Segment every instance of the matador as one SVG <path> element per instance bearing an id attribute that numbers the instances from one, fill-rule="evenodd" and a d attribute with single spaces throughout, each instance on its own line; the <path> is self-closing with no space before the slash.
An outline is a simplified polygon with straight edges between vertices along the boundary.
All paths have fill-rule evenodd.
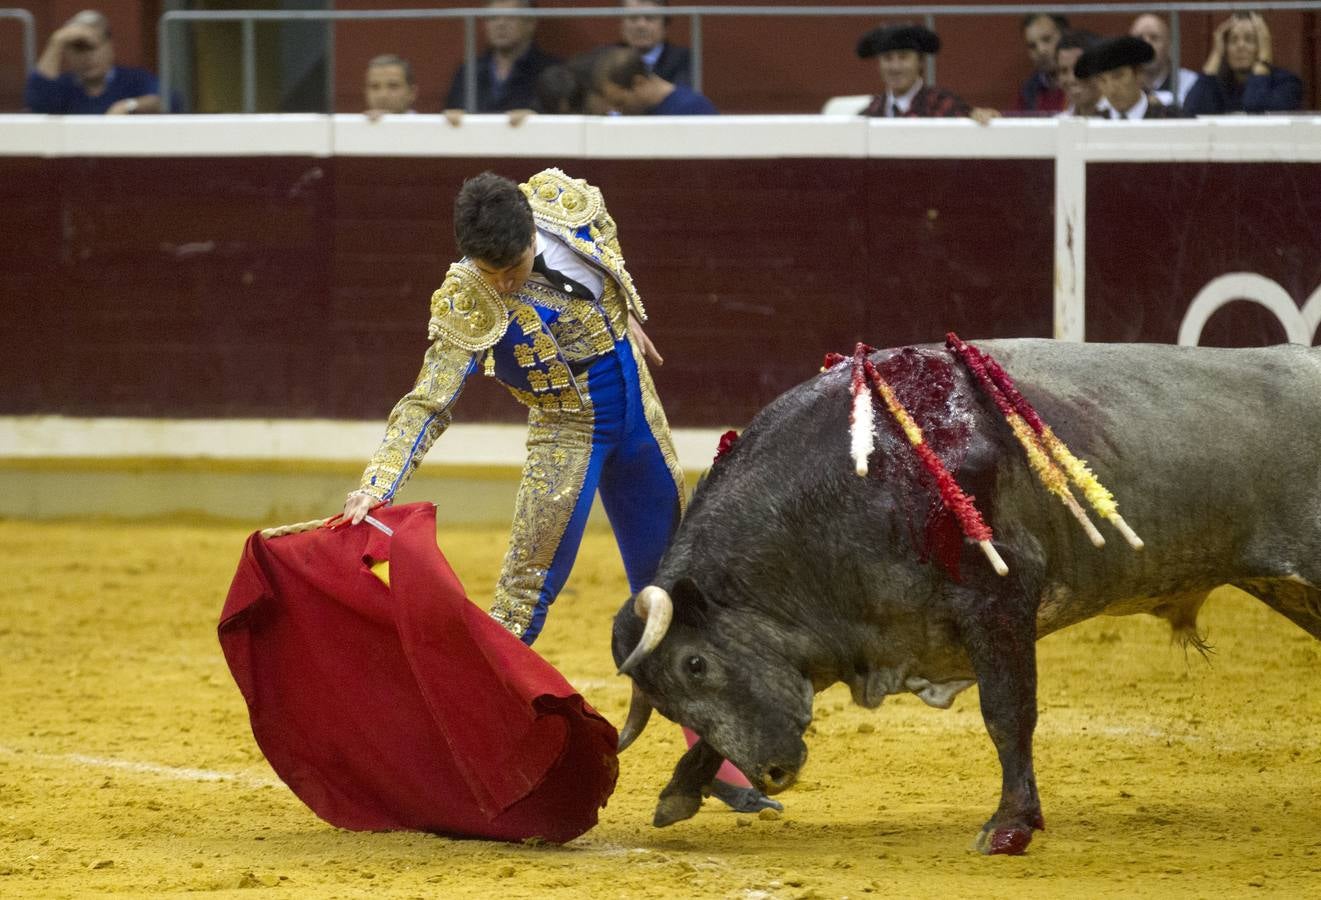
<path id="1" fill-rule="evenodd" d="M 357 519 L 377 502 L 392 500 L 452 419 L 452 409 L 466 380 L 480 371 L 499 380 L 528 410 L 527 458 L 517 496 L 512 534 L 490 614 L 528 645 L 534 641 L 574 562 L 595 494 L 599 491 L 623 558 L 631 590 L 638 591 L 650 580 L 683 510 L 684 483 L 667 422 L 648 370 L 645 352 L 655 353 L 640 326 L 646 314 L 621 253 L 614 223 L 597 188 L 552 167 L 520 185 L 488 173 L 466 182 L 455 205 L 455 232 L 463 259 L 453 264 L 432 299 L 428 350 L 415 386 L 392 410 L 383 440 L 345 506 L 345 515 Z"/>

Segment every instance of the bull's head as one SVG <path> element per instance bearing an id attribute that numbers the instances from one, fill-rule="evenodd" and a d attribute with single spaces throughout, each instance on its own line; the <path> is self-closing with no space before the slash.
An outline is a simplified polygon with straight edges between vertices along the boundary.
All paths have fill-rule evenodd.
<path id="1" fill-rule="evenodd" d="M 792 786 L 807 756 L 803 734 L 811 720 L 813 684 L 785 652 L 766 637 L 766 629 L 706 597 L 695 582 L 685 577 L 675 584 L 672 594 L 657 586 L 648 586 L 618 612 L 614 622 L 613 652 L 621 673 L 633 678 L 633 698 L 627 722 L 621 733 L 621 751 L 639 735 L 653 708 L 674 721 L 693 729 L 712 747 L 741 770 L 758 789 L 771 794 Z"/>

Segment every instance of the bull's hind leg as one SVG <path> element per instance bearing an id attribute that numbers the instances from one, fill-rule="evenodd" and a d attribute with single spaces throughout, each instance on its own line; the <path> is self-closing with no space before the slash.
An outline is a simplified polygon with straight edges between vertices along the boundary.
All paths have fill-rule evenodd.
<path id="1" fill-rule="evenodd" d="M 981 709 L 987 730 L 996 748 L 1002 770 L 1002 794 L 998 809 L 983 827 L 975 846 L 984 854 L 1021 854 L 1031 841 L 1033 829 L 1045 829 L 1033 768 L 1032 743 L 1037 714 L 1035 641 L 1036 637 L 1035 613 L 1023 597 L 1012 595 L 1000 595 L 970 604 L 960 625 L 964 645 L 977 676 Z"/>
<path id="2" fill-rule="evenodd" d="M 1252 595 L 1299 626 L 1317 639 L 1321 639 L 1321 589 L 1297 575 L 1284 579 L 1258 579 L 1250 581 L 1234 582 L 1234 586 Z"/>

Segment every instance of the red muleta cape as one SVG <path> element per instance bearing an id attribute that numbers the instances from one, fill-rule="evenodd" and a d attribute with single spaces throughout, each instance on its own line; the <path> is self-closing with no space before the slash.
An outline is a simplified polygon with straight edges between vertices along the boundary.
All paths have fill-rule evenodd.
<path id="1" fill-rule="evenodd" d="M 220 619 L 219 638 L 227 663 L 246 701 L 255 739 L 275 771 L 316 814 L 335 826 L 356 830 L 418 830 L 457 836 L 517 841 L 533 838 L 565 843 L 593 827 L 617 780 L 617 732 L 551 666 L 472 603 L 436 545 L 434 505 L 416 503 L 372 513 L 394 531 L 392 537 L 369 525 L 318 530 L 266 540 L 256 533 L 249 537 Z M 389 587 L 370 571 L 371 564 L 389 561 Z"/>

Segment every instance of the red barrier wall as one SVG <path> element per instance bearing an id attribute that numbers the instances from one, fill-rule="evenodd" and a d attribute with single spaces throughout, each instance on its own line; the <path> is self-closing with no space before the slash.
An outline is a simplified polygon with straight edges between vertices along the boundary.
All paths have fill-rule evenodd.
<path id="1" fill-rule="evenodd" d="M 410 385 L 424 350 L 429 297 L 455 254 L 449 224 L 453 196 L 474 165 L 469 159 L 0 159 L 0 231 L 18 237 L 0 246 L 0 286 L 17 324 L 0 336 L 0 414 L 381 418 Z M 882 345 L 939 340 L 947 327 L 980 337 L 1051 334 L 1052 168 L 1050 161 L 584 160 L 568 165 L 602 187 L 620 227 L 625 254 L 654 319 L 648 330 L 668 359 L 657 381 L 675 425 L 715 426 L 744 421 L 780 392 L 813 373 L 826 350 L 848 350 L 859 339 Z M 481 384 L 459 406 L 466 419 L 517 421 L 522 409 L 491 384 Z M 552 161 L 489 160 L 492 169 L 522 178 Z"/>
<path id="2" fill-rule="evenodd" d="M 449 221 L 452 198 L 475 164 L 467 158 L 0 158 L 0 288 L 9 322 L 0 333 L 0 414 L 52 413 L 93 416 L 380 418 L 411 383 L 424 347 L 428 299 L 455 254 Z M 881 346 L 936 341 L 951 327 L 971 338 L 1052 334 L 1054 226 L 1053 160 L 709 159 L 705 160 L 585 159 L 563 164 L 601 186 L 620 225 L 624 249 L 654 320 L 647 328 L 668 360 L 657 381 L 674 424 L 687 427 L 739 425 L 780 392 L 813 373 L 825 350 L 847 350 L 857 339 Z M 1100 163 L 1087 167 L 1086 330 L 1089 340 L 1175 341 L 1190 302 L 1214 279 L 1240 271 L 1274 283 L 1289 312 L 1321 306 L 1321 163 Z M 1235 302 L 1209 318 L 1201 343 L 1231 345 L 1274 343 L 1286 337 L 1278 318 L 1256 305 Z M 461 419 L 518 421 L 522 410 L 494 384 L 478 378 L 460 405 Z M 482 160 L 482 165 L 521 178 L 554 160 Z"/>

